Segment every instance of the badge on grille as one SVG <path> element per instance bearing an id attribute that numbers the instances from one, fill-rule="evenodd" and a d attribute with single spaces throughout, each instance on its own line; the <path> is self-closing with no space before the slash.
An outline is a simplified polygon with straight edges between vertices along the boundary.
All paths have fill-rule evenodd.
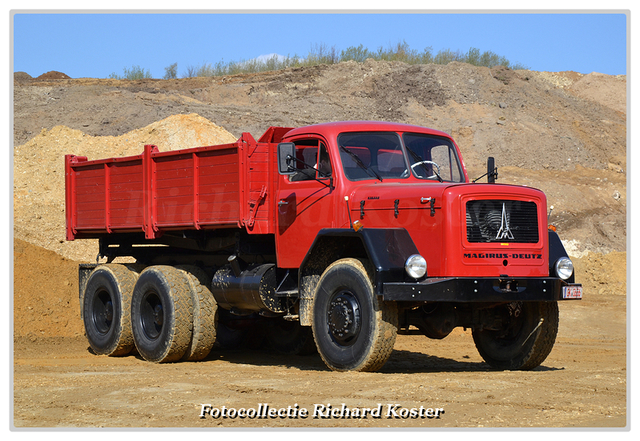
<path id="1" fill-rule="evenodd" d="M 513 240 L 514 238 L 509 226 L 509 219 L 508 217 L 505 203 L 503 203 L 502 210 L 501 225 L 496 236 L 496 240 L 500 240 L 509 239 Z"/>

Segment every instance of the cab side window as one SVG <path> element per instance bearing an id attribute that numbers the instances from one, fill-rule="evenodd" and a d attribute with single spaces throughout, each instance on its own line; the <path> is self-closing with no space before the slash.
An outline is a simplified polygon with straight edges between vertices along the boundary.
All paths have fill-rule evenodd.
<path id="1" fill-rule="evenodd" d="M 296 148 L 296 173 L 288 177 L 291 182 L 329 178 L 332 172 L 328 151 L 325 145 L 322 141 L 310 139 L 304 139 L 306 140 L 294 141 Z"/>

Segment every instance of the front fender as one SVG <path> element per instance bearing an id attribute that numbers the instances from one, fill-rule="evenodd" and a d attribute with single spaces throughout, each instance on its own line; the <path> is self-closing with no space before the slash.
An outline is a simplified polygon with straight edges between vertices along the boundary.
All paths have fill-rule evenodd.
<path id="1" fill-rule="evenodd" d="M 548 230 L 549 246 L 549 272 L 550 276 L 555 276 L 554 266 L 557 260 L 562 257 L 569 257 L 557 233 L 552 230 Z M 571 283 L 575 283 L 575 269 L 574 272 L 571 276 L 566 282 Z"/>
<path id="2" fill-rule="evenodd" d="M 300 277 L 322 268 L 320 274 L 330 264 L 336 260 L 347 257 L 364 258 L 370 260 L 374 273 L 372 283 L 377 294 L 382 294 L 382 283 L 393 281 L 399 282 L 406 279 L 404 267 L 407 258 L 418 251 L 408 231 L 403 228 L 390 228 L 386 229 L 364 228 L 358 231 L 351 229 L 326 229 L 320 230 L 304 260 L 300 268 Z"/>
<path id="3" fill-rule="evenodd" d="M 312 319 L 312 306 L 317 284 L 323 272 L 332 262 L 346 257 L 367 259 L 371 264 L 373 289 L 378 296 L 383 294 L 383 284 L 387 282 L 401 282 L 406 280 L 407 276 L 404 270 L 404 265 L 408 257 L 419 252 L 406 229 L 400 228 L 381 229 L 367 228 L 358 231 L 351 229 L 324 229 L 320 230 L 300 267 L 298 284 L 299 288 L 299 313 L 301 326 L 310 326 Z"/>

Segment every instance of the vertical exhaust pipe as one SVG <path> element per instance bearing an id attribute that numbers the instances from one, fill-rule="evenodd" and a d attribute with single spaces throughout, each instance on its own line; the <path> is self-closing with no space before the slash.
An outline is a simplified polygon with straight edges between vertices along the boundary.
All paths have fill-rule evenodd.
<path id="1" fill-rule="evenodd" d="M 234 254 L 234 255 L 229 256 L 228 261 L 228 262 L 235 277 L 240 277 L 242 271 L 240 267 L 238 256 Z"/>

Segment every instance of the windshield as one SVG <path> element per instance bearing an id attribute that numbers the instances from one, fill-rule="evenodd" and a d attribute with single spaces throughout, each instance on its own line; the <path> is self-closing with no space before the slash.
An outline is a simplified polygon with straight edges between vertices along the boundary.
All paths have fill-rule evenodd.
<path id="1" fill-rule="evenodd" d="M 414 176 L 420 179 L 426 179 L 451 182 L 464 182 L 464 176 L 461 169 L 456 150 L 451 140 L 437 136 L 413 133 L 403 133 L 403 139 L 408 155 L 411 170 Z"/>
<path id="2" fill-rule="evenodd" d="M 395 178 L 405 178 L 409 176 L 408 167 L 404 157 L 399 134 L 391 132 L 365 132 L 361 133 L 343 133 L 338 136 L 338 142 L 340 150 L 340 154 L 345 173 L 348 179 L 353 180 Z"/>
<path id="3" fill-rule="evenodd" d="M 453 182 L 463 182 L 464 178 L 459 162 L 455 148 L 450 140 L 437 136 L 414 133 L 404 133 L 401 138 L 399 134 L 394 132 L 359 132 L 355 133 L 343 133 L 338 136 L 338 142 L 341 159 L 346 177 L 350 180 L 355 181 L 367 179 L 377 179 L 381 181 L 388 178 L 401 179 L 407 178 L 412 174 L 419 179 Z"/>

